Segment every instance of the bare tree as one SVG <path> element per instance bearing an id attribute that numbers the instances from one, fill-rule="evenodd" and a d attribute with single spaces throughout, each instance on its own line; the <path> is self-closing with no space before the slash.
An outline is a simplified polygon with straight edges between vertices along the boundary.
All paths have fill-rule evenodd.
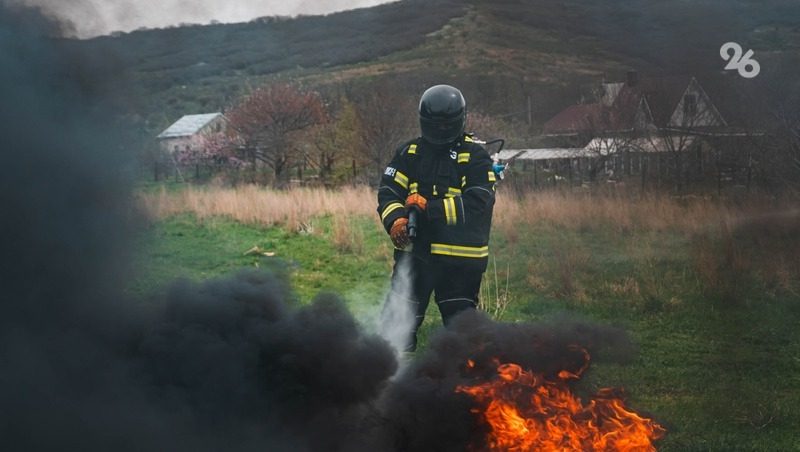
<path id="1" fill-rule="evenodd" d="M 662 119 L 663 123 L 657 124 L 653 122 L 645 129 L 644 138 L 640 146 L 640 152 L 652 154 L 657 160 L 656 169 L 659 179 L 666 169 L 667 177 L 673 184 L 676 191 L 681 194 L 687 186 L 691 169 L 700 177 L 704 171 L 703 138 L 716 128 L 727 126 L 726 122 L 711 100 L 696 80 L 692 78 L 686 90 L 673 111 L 669 112 L 668 117 Z M 661 155 L 668 157 L 666 168 L 661 167 Z"/>
<path id="2" fill-rule="evenodd" d="M 787 186 L 800 191 L 800 82 L 796 75 L 800 67 L 800 57 L 785 62 L 764 77 L 759 76 L 760 85 L 758 93 L 759 100 L 764 104 L 768 120 L 764 127 L 767 131 L 766 147 L 771 154 L 767 156 L 769 172 L 782 186 Z"/>
<path id="3" fill-rule="evenodd" d="M 416 126 L 416 108 L 415 99 L 401 95 L 385 82 L 365 91 L 365 95 L 354 102 L 358 124 L 358 144 L 356 162 L 367 170 L 367 181 L 372 184 L 377 184 L 383 168 L 391 159 L 394 151 L 402 142 L 415 136 Z"/>
<path id="4" fill-rule="evenodd" d="M 630 173 L 630 153 L 634 144 L 635 136 L 633 126 L 624 123 L 620 117 L 619 111 L 606 106 L 598 101 L 594 113 L 584 117 L 582 131 L 584 137 L 582 141 L 588 142 L 584 148 L 585 156 L 589 158 L 590 165 L 588 169 L 589 181 L 597 181 L 600 172 L 604 172 L 609 180 L 621 177 L 624 172 Z"/>
<path id="5" fill-rule="evenodd" d="M 286 84 L 273 84 L 256 89 L 231 111 L 227 114 L 231 125 L 238 135 L 244 150 L 253 161 L 262 161 L 273 170 L 277 184 L 282 183 L 286 170 L 303 158 L 296 144 L 298 133 L 325 120 L 325 106 L 318 93 L 311 91 L 304 91 L 292 85 Z"/>
<path id="6" fill-rule="evenodd" d="M 512 141 L 521 133 L 514 129 L 513 125 L 503 120 L 493 116 L 479 112 L 472 111 L 467 114 L 467 131 L 475 133 L 479 139 L 488 140 L 498 138 L 502 138 L 507 141 L 506 145 L 514 145 L 507 142 Z"/>
<path id="7" fill-rule="evenodd" d="M 795 188 L 800 188 L 800 95 L 796 94 L 791 103 L 795 104 L 791 107 L 785 104 L 776 106 L 775 113 L 777 121 L 777 128 L 776 132 L 780 148 L 784 151 L 780 153 L 785 157 L 785 161 L 788 166 L 784 180 L 795 186 Z"/>

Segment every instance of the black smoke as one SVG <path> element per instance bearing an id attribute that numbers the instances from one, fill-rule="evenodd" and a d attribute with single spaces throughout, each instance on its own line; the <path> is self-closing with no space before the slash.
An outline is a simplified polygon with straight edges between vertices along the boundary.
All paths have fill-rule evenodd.
<path id="1" fill-rule="evenodd" d="M 394 357 L 384 340 L 364 334 L 337 298 L 323 295 L 307 307 L 289 308 L 289 288 L 273 274 L 244 273 L 232 278 L 200 284 L 177 282 L 156 305 L 127 298 L 121 289 L 130 277 L 128 238 L 137 218 L 126 176 L 132 163 L 120 138 L 124 137 L 92 90 L 85 90 L 83 72 L 52 49 L 54 42 L 42 36 L 41 29 L 3 9 L 0 19 L 0 132 L 3 159 L 0 168 L 0 198 L 4 211 L 0 219 L 2 298 L 0 309 L 0 439 L 13 450 L 119 450 L 326 449 L 332 437 L 343 441 L 397 368 Z"/>
<path id="2" fill-rule="evenodd" d="M 145 331 L 133 355 L 136 368 L 135 384 L 144 385 L 153 405 L 168 412 L 183 413 L 183 420 L 195 427 L 186 431 L 187 438 L 201 443 L 191 448 L 238 450 L 291 447 L 296 450 L 338 450 L 346 443 L 357 440 L 363 428 L 361 422 L 374 408 L 374 402 L 398 366 L 388 344 L 374 336 L 366 336 L 338 297 L 322 294 L 308 306 L 292 307 L 285 302 L 292 297 L 282 279 L 271 273 L 253 271 L 199 285 L 187 282 L 176 283 L 165 300 L 166 308 Z"/>
<path id="3" fill-rule="evenodd" d="M 0 10 L 0 201 L 0 243 L 3 251 L 0 269 L 0 435 L 4 450 L 47 450 L 315 450 L 461 450 L 479 440 L 482 433 L 466 396 L 455 393 L 455 386 L 493 376 L 492 359 L 511 360 L 547 373 L 580 365 L 573 344 L 594 349 L 627 344 L 619 332 L 573 322 L 542 325 L 501 325 L 478 314 L 461 317 L 452 330 L 437 333 L 427 349 L 392 380 L 399 364 L 387 343 L 377 336 L 366 334 L 337 297 L 323 294 L 307 306 L 297 306 L 282 274 L 271 272 L 244 272 L 232 277 L 200 283 L 177 281 L 153 304 L 129 298 L 122 288 L 134 275 L 128 264 L 131 229 L 138 227 L 129 178 L 131 159 L 121 130 L 96 94 L 103 90 L 86 89 L 84 73 L 58 53 L 31 20 L 20 22 L 6 10 Z M 476 361 L 478 373 L 463 370 L 467 358 Z"/>

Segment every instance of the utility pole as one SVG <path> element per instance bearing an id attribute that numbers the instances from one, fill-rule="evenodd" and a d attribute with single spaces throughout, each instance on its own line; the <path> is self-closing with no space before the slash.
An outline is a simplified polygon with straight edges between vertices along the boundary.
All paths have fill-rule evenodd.
<path id="1" fill-rule="evenodd" d="M 529 93 L 527 99 L 527 114 L 528 112 L 527 120 L 528 126 L 531 127 L 532 123 L 532 97 Z"/>

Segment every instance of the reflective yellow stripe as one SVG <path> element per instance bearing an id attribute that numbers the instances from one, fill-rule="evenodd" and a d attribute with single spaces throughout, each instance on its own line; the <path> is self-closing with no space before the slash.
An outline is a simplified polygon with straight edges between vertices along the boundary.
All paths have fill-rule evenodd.
<path id="1" fill-rule="evenodd" d="M 466 176 L 462 176 L 461 185 L 463 188 L 466 184 Z"/>
<path id="2" fill-rule="evenodd" d="M 474 142 L 474 141 L 470 136 L 466 135 L 464 139 L 465 142 L 469 142 L 470 143 Z"/>
<path id="3" fill-rule="evenodd" d="M 417 193 L 418 189 L 418 183 L 416 182 L 414 182 L 409 185 L 409 190 L 410 194 Z"/>
<path id="4" fill-rule="evenodd" d="M 431 254 L 473 258 L 480 258 L 487 257 L 489 253 L 488 246 L 475 247 L 451 245 L 436 243 L 431 243 Z"/>
<path id="5" fill-rule="evenodd" d="M 407 154 L 413 155 L 416 154 L 417 145 L 415 144 L 411 144 L 408 149 Z"/>
<path id="6" fill-rule="evenodd" d="M 408 187 L 408 177 L 399 171 L 397 171 L 395 175 L 394 181 L 404 188 L 405 189 L 409 188 Z"/>
<path id="7" fill-rule="evenodd" d="M 455 200 L 452 198 L 446 198 L 443 202 L 445 214 L 446 224 L 449 225 L 453 225 L 457 224 L 457 213 L 455 205 Z"/>
<path id="8" fill-rule="evenodd" d="M 468 153 L 459 153 L 457 156 L 457 163 L 468 163 L 470 159 L 470 154 Z"/>
<path id="9" fill-rule="evenodd" d="M 489 171 L 488 174 L 488 180 L 491 182 L 495 182 L 496 180 L 496 176 L 494 172 L 495 171 Z"/>
<path id="10" fill-rule="evenodd" d="M 449 187 L 446 196 L 452 197 L 455 196 L 461 195 L 462 191 L 460 189 L 452 187 Z"/>
<path id="11" fill-rule="evenodd" d="M 381 220 L 384 221 L 389 214 L 395 210 L 400 209 L 398 208 L 403 208 L 403 205 L 399 203 L 391 203 L 387 205 L 387 206 L 384 210 L 381 216 Z"/>

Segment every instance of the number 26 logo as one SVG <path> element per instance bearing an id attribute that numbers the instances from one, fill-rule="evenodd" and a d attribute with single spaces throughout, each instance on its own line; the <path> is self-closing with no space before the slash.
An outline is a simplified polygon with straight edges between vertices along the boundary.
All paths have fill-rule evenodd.
<path id="1" fill-rule="evenodd" d="M 760 65 L 757 60 L 752 59 L 754 52 L 751 48 L 743 55 L 743 48 L 737 42 L 726 42 L 720 49 L 720 55 L 722 59 L 729 62 L 724 69 L 727 70 L 737 70 L 742 77 L 747 78 L 753 78 L 760 73 Z"/>

